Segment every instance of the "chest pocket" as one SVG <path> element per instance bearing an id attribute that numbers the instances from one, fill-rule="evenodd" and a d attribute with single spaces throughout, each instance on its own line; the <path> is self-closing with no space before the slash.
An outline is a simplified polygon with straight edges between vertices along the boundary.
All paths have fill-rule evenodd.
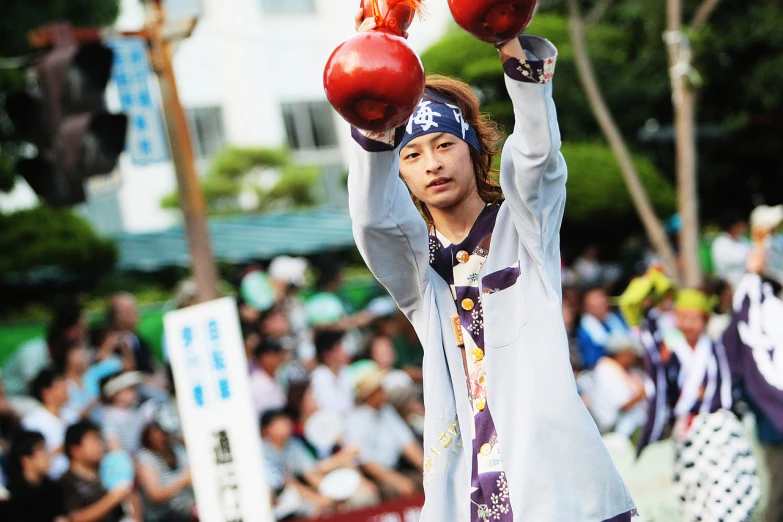
<path id="1" fill-rule="evenodd" d="M 484 311 L 484 330 L 485 344 L 487 348 L 498 348 L 512 344 L 518 339 L 522 328 L 528 320 L 528 313 L 520 278 L 521 273 L 519 260 L 514 265 L 484 276 L 482 280 L 482 304 Z"/>

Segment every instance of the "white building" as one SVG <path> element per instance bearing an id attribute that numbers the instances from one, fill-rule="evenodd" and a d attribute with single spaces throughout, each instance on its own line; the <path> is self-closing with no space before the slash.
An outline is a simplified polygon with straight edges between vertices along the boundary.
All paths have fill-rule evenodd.
<path id="1" fill-rule="evenodd" d="M 201 0 L 202 13 L 194 34 L 178 46 L 174 62 L 180 96 L 191 124 L 191 134 L 200 169 L 204 170 L 210 157 L 229 145 L 260 147 L 289 146 L 297 162 L 320 165 L 335 178 L 346 169 L 350 136 L 348 127 L 327 103 L 323 90 L 322 77 L 325 63 L 336 46 L 354 32 L 353 21 L 359 0 Z M 108 179 L 100 179 L 90 187 L 91 197 L 84 210 L 98 230 L 109 233 L 121 231 L 138 232 L 167 228 L 178 220 L 178 212 L 162 210 L 160 200 L 176 188 L 173 167 L 169 162 L 144 166 L 134 165 L 127 154 L 123 154 L 116 174 Z M 451 19 L 446 0 L 428 0 L 424 23 L 416 20 L 410 31 L 410 45 L 420 53 L 444 33 Z M 117 25 L 118 30 L 136 30 L 142 26 L 144 13 L 140 0 L 123 0 L 123 10 Z M 0 209 L 8 210 L 34 204 L 35 196 L 20 178 L 14 194 L 0 198 Z M 109 87 L 109 106 L 118 111 L 116 102 Z"/>

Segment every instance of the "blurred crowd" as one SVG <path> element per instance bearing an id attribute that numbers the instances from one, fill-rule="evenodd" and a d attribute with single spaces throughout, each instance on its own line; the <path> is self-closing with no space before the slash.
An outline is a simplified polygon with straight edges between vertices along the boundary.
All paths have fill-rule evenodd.
<path id="1" fill-rule="evenodd" d="M 362 310 L 355 310 L 337 293 L 342 284 L 342 267 L 336 264 L 314 268 L 304 259 L 282 256 L 263 267 L 247 267 L 239 281 L 236 292 L 252 395 L 265 462 L 259 463 L 272 490 L 272 505 L 279 521 L 359 508 L 422 491 L 423 447 L 422 348 L 410 324 L 389 297 L 373 298 Z M 166 355 L 155 357 L 150 342 L 138 334 L 139 310 L 133 295 L 119 294 L 110 298 L 101 322 L 89 326 L 84 310 L 74 300 L 55 309 L 44 338 L 32 340 L 19 347 L 3 368 L 0 395 L 0 520 L 16 521 L 115 522 L 125 520 L 157 522 L 198 520 L 187 457 L 176 404 L 176 392 Z M 636 439 L 647 420 L 651 384 L 643 366 L 644 352 L 637 333 L 619 311 L 617 298 L 631 277 L 615 264 L 602 262 L 593 246 L 563 270 L 563 312 L 577 387 L 599 429 Z M 744 272 L 752 246 L 743 220 L 737 218 L 711 245 L 716 274 L 708 289 L 718 298 L 706 329 L 716 340 L 728 323 L 733 287 Z M 192 280 L 179 284 L 174 300 L 179 308 L 194 304 L 198 290 Z M 758 433 L 762 444 L 781 448 L 783 435 L 769 426 Z M 673 295 L 662 292 L 662 320 L 674 328 Z"/>

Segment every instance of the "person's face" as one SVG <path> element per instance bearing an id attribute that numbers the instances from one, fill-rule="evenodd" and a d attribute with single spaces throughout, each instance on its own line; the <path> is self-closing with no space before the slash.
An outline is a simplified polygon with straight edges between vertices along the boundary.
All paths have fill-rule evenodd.
<path id="1" fill-rule="evenodd" d="M 687 341 L 691 346 L 695 346 L 706 328 L 706 317 L 704 312 L 697 310 L 681 310 L 676 311 L 677 326 L 683 333 Z"/>
<path id="2" fill-rule="evenodd" d="M 56 408 L 60 407 L 68 401 L 68 394 L 66 380 L 62 377 L 57 377 L 52 383 L 52 384 L 44 393 L 44 401 L 49 404 L 50 404 Z"/>
<path id="3" fill-rule="evenodd" d="M 342 342 L 338 342 L 333 348 L 327 355 L 327 362 L 329 365 L 344 366 L 350 363 L 350 357 L 344 348 Z"/>
<path id="4" fill-rule="evenodd" d="M 290 331 L 290 324 L 286 315 L 282 312 L 277 311 L 271 314 L 266 318 L 261 325 L 261 330 L 264 335 L 275 337 L 284 337 L 288 335 Z"/>
<path id="5" fill-rule="evenodd" d="M 603 290 L 591 290 L 585 297 L 584 306 L 585 312 L 601 320 L 609 313 L 609 307 L 608 298 Z"/>
<path id="6" fill-rule="evenodd" d="M 36 445 L 31 455 L 25 458 L 24 466 L 35 474 L 38 475 L 43 475 L 47 473 L 50 467 L 51 460 L 51 456 L 49 452 L 46 448 L 45 442 L 43 441 Z"/>
<path id="7" fill-rule="evenodd" d="M 619 353 L 614 356 L 615 360 L 625 369 L 629 369 L 637 365 L 639 358 L 635 352 L 631 350 L 626 350 Z"/>
<path id="8" fill-rule="evenodd" d="M 84 435 L 80 444 L 74 447 L 71 453 L 74 459 L 84 463 L 89 466 L 98 466 L 104 455 L 105 451 L 103 440 L 97 431 L 90 431 Z"/>
<path id="9" fill-rule="evenodd" d="M 450 133 L 436 133 L 418 137 L 405 146 L 400 153 L 400 172 L 412 194 L 430 208 L 446 210 L 462 203 L 477 192 L 476 178 L 468 144 Z"/>
<path id="10" fill-rule="evenodd" d="M 371 347 L 371 357 L 378 365 L 382 369 L 387 370 L 393 368 L 396 361 L 396 356 L 392 342 L 388 337 L 378 337 L 373 340 Z"/>
<path id="11" fill-rule="evenodd" d="M 748 232 L 748 227 L 747 223 L 743 222 L 738 222 L 729 227 L 728 233 L 732 236 L 736 238 L 742 236 Z"/>
<path id="12" fill-rule="evenodd" d="M 135 405 L 138 399 L 138 395 L 135 388 L 131 387 L 118 391 L 112 400 L 112 405 L 122 408 L 126 408 L 131 407 Z"/>
<path id="13" fill-rule="evenodd" d="M 365 399 L 365 403 L 371 407 L 377 409 L 384 405 L 387 401 L 387 395 L 385 391 L 382 387 L 380 387 L 372 393 Z"/>
<path id="14" fill-rule="evenodd" d="M 159 427 L 155 426 L 150 428 L 149 435 L 149 441 L 150 445 L 155 451 L 160 452 L 165 449 L 169 442 L 169 436 Z"/>
<path id="15" fill-rule="evenodd" d="M 286 416 L 279 416 L 272 421 L 263 431 L 263 435 L 271 441 L 278 443 L 284 443 L 290 438 L 293 432 L 293 422 Z"/>
<path id="16" fill-rule="evenodd" d="M 83 346 L 79 346 L 70 349 L 67 356 L 66 365 L 68 370 L 77 374 L 82 374 L 88 369 L 88 355 L 87 348 Z"/>
<path id="17" fill-rule="evenodd" d="M 268 374 L 274 376 L 278 369 L 283 363 L 285 359 L 285 353 L 281 351 L 279 352 L 269 352 L 261 355 L 258 359 L 259 366 Z"/>
<path id="18" fill-rule="evenodd" d="M 79 343 L 85 343 L 88 339 L 88 322 L 86 317 L 83 313 L 75 324 L 66 330 L 65 335 L 68 340 Z"/>
<path id="19" fill-rule="evenodd" d="M 117 302 L 117 311 L 116 322 L 118 328 L 129 331 L 134 331 L 138 325 L 139 317 L 138 308 L 135 300 L 128 296 L 126 296 Z"/>

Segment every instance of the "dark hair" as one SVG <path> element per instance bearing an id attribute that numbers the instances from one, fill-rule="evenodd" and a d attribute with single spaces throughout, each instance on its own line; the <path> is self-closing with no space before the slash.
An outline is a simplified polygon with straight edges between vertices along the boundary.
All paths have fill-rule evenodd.
<path id="1" fill-rule="evenodd" d="M 273 421 L 281 417 L 290 418 L 289 414 L 285 410 L 281 409 L 272 409 L 274 410 L 269 410 L 263 413 L 260 418 L 260 425 L 261 429 L 265 429 L 271 425 Z"/>
<path id="2" fill-rule="evenodd" d="M 57 371 L 64 373 L 66 369 L 68 356 L 72 350 L 82 347 L 80 341 L 63 339 L 62 343 L 55 350 L 50 347 L 52 362 Z"/>
<path id="3" fill-rule="evenodd" d="M 45 442 L 45 438 L 41 433 L 37 431 L 19 430 L 14 434 L 11 445 L 10 454 L 12 461 L 21 467 L 21 459 L 32 455 L 35 451 L 38 445 Z"/>
<path id="4" fill-rule="evenodd" d="M 65 302 L 61 303 L 55 308 L 51 319 L 47 328 L 47 345 L 64 335 L 67 330 L 78 324 L 83 314 L 83 309 L 76 298 L 68 298 Z"/>
<path id="5" fill-rule="evenodd" d="M 59 369 L 52 365 L 42 369 L 29 385 L 30 390 L 30 394 L 43 404 L 43 391 L 52 387 L 55 381 L 61 378 L 63 374 Z"/>
<path id="6" fill-rule="evenodd" d="M 255 358 L 257 358 L 263 355 L 270 353 L 279 353 L 284 350 L 283 346 L 280 340 L 274 337 L 264 337 L 260 343 L 255 347 L 253 354 Z"/>
<path id="7" fill-rule="evenodd" d="M 316 352 L 316 357 L 319 362 L 323 363 L 323 357 L 335 347 L 345 336 L 345 332 L 341 330 L 322 330 L 316 334 L 314 341 Z"/>
<path id="8" fill-rule="evenodd" d="M 105 404 L 111 404 L 111 398 L 107 397 L 104 392 L 104 388 L 108 382 L 117 377 L 123 373 L 123 371 L 117 371 L 113 373 L 102 377 L 99 381 L 99 391 L 101 402 Z"/>
<path id="9" fill-rule="evenodd" d="M 286 412 L 295 422 L 298 422 L 301 416 L 301 409 L 302 403 L 307 392 L 310 388 L 310 381 L 304 381 L 300 382 L 292 383 L 288 390 Z"/>
<path id="10" fill-rule="evenodd" d="M 718 218 L 719 225 L 725 230 L 732 227 L 737 224 L 746 222 L 746 217 L 735 209 L 723 210 Z"/>
<path id="11" fill-rule="evenodd" d="M 492 177 L 497 172 L 494 166 L 494 161 L 499 151 L 499 145 L 502 139 L 502 133 L 496 122 L 492 121 L 490 117 L 480 112 L 480 101 L 478 97 L 468 84 L 459 80 L 439 75 L 429 75 L 426 82 L 426 91 L 447 99 L 459 107 L 462 113 L 464 120 L 476 130 L 480 146 L 480 150 L 469 147 L 479 196 L 485 203 L 492 204 L 498 203 L 504 197 L 500 186 Z M 432 217 L 425 204 L 413 197 L 428 224 L 432 224 Z M 429 98 L 426 92 L 424 98 Z"/>
<path id="12" fill-rule="evenodd" d="M 151 433 L 154 428 L 159 430 L 168 436 L 168 432 L 162 428 L 158 422 L 153 421 L 146 425 L 143 429 L 140 436 L 141 445 L 145 448 L 154 451 L 151 444 Z"/>
<path id="13" fill-rule="evenodd" d="M 69 459 L 72 458 L 72 449 L 77 446 L 80 446 L 83 440 L 86 435 L 93 432 L 100 435 L 100 428 L 95 423 L 86 420 L 82 420 L 68 427 L 65 434 L 64 445 L 64 453 Z"/>

